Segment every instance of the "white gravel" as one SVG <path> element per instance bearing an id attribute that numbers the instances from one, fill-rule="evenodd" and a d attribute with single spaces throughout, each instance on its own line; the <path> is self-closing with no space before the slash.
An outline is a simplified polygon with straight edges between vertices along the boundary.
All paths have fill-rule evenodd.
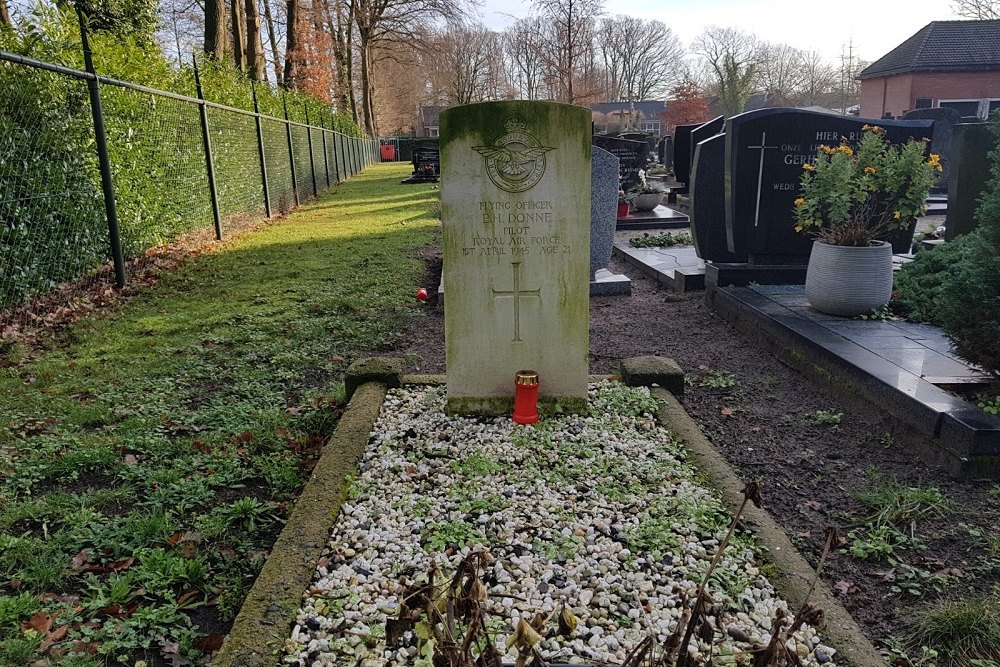
<path id="1" fill-rule="evenodd" d="M 487 581 L 499 647 L 519 617 L 557 609 L 564 601 L 580 619 L 576 637 L 544 639 L 540 647 L 546 659 L 563 662 L 598 660 L 619 664 L 651 627 L 662 641 L 673 630 L 680 615 L 678 591 L 693 595 L 730 522 L 713 492 L 699 481 L 682 448 L 648 413 L 653 404 L 648 391 L 605 382 L 590 386 L 591 416 L 549 417 L 532 427 L 514 426 L 509 418 L 486 420 L 445 416 L 443 387 L 413 387 L 390 391 L 328 547 L 285 646 L 284 664 L 303 667 L 413 665 L 417 654 L 415 637 L 388 648 L 384 640 L 384 621 L 398 612 L 401 573 L 424 573 L 433 558 L 448 570 L 471 548 L 487 548 L 496 559 Z M 751 642 L 767 642 L 775 608 L 784 607 L 755 562 L 753 536 L 737 533 L 709 587 L 728 634 L 698 648 L 699 658 L 714 654 L 716 664 L 748 664 Z M 833 665 L 833 649 L 822 645 L 814 629 L 806 627 L 789 643 L 807 665 Z"/>

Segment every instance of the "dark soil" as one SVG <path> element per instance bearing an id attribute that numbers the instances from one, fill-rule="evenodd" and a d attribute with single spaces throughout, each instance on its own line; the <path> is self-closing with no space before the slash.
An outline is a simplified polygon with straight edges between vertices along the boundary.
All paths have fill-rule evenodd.
<path id="1" fill-rule="evenodd" d="M 822 576 L 877 646 L 901 645 L 921 610 L 941 599 L 985 595 L 1000 584 L 1000 553 L 987 554 L 987 539 L 1000 536 L 1000 489 L 989 482 L 953 481 L 942 471 L 918 460 L 906 434 L 893 431 L 890 418 L 855 398 L 840 396 L 783 364 L 780 360 L 748 341 L 706 307 L 703 292 L 677 294 L 666 291 L 625 264 L 612 259 L 611 271 L 628 275 L 633 281 L 633 296 L 591 299 L 590 371 L 599 374 L 615 372 L 619 358 L 652 354 L 674 358 L 684 369 L 688 382 L 683 404 L 718 449 L 743 477 L 762 480 L 765 506 L 807 558 L 814 564 L 822 547 L 824 527 L 834 523 L 844 535 L 866 523 L 874 511 L 859 500 L 857 493 L 877 488 L 881 480 L 940 490 L 948 502 L 942 512 L 898 527 L 918 539 L 917 546 L 899 547 L 879 559 L 859 559 L 845 549 L 832 555 Z M 405 354 L 411 372 L 444 373 L 443 311 L 428 303 L 406 341 L 398 341 L 396 352 Z M 929 574 L 909 591 L 893 592 L 891 587 L 908 566 Z M 429 252 L 426 288 L 435 294 L 440 273 L 439 253 Z M 838 425 L 816 424 L 818 410 L 840 416 Z M 729 373 L 737 383 L 728 389 L 710 387 Z M 911 656 L 920 656 L 919 647 L 910 647 Z"/>

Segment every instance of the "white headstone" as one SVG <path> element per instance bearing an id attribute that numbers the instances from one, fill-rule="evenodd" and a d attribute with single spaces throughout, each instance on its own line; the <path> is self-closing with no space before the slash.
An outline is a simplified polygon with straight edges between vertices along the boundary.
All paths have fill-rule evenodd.
<path id="1" fill-rule="evenodd" d="M 541 401 L 555 403 L 568 412 L 585 410 L 589 335 L 589 277 L 591 156 L 590 111 L 585 108 L 547 102 L 505 101 L 456 107 L 441 113 L 440 126 L 446 348 L 448 410 L 455 413 L 509 414 L 513 403 L 515 373 L 523 369 L 538 371 Z"/>

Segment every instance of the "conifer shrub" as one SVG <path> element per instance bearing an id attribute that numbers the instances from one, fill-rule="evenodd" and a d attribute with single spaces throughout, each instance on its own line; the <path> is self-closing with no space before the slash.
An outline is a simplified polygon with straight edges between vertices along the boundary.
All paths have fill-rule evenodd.
<path id="1" fill-rule="evenodd" d="M 912 321 L 942 326 L 943 320 L 942 308 L 944 301 L 946 288 L 967 266 L 967 259 L 978 233 L 974 232 L 959 237 L 948 243 L 932 249 L 919 252 L 913 261 L 905 264 L 894 275 L 893 299 L 890 305 L 894 314 L 901 315 Z"/>
<path id="2" fill-rule="evenodd" d="M 991 123 L 991 129 L 995 139 L 994 147 L 990 153 L 991 174 L 976 212 L 978 225 L 977 232 L 969 236 L 967 254 L 944 286 L 940 300 L 941 325 L 955 344 L 956 351 L 964 358 L 1000 376 L 1000 113 L 994 113 Z"/>

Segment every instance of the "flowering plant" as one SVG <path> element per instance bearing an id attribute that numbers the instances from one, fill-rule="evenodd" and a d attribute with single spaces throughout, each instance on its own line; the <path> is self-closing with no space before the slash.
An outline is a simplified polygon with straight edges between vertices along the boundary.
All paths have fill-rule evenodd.
<path id="1" fill-rule="evenodd" d="M 657 182 L 652 182 L 647 180 L 645 170 L 638 170 L 639 179 L 639 183 L 629 189 L 628 199 L 634 199 L 636 196 L 644 194 L 661 194 L 666 192 L 666 188 Z"/>
<path id="2" fill-rule="evenodd" d="M 886 139 L 883 127 L 864 125 L 861 140 L 853 148 L 845 139 L 836 147 L 820 145 L 814 162 L 803 164 L 799 198 L 794 201 L 795 231 L 809 233 L 819 240 L 832 245 L 864 247 L 893 230 L 905 229 L 913 219 L 926 211 L 925 200 L 941 167 L 938 154 L 925 159 L 926 147 L 924 142 L 912 140 L 902 145 L 893 145 Z"/>

